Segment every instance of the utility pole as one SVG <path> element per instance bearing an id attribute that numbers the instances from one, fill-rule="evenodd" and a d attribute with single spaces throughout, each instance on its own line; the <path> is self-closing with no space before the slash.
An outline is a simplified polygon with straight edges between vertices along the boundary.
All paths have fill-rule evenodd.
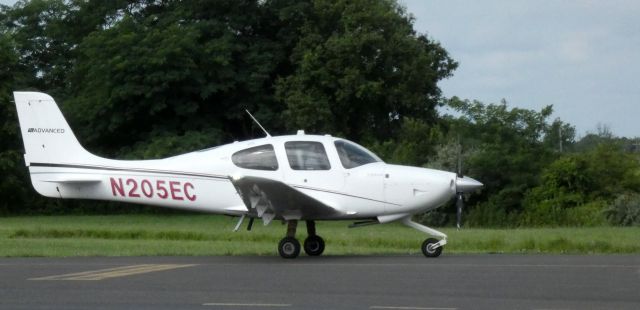
<path id="1" fill-rule="evenodd" d="M 563 151 L 563 147 L 562 132 L 562 128 L 561 123 L 558 128 L 559 142 L 559 152 L 562 153 Z"/>

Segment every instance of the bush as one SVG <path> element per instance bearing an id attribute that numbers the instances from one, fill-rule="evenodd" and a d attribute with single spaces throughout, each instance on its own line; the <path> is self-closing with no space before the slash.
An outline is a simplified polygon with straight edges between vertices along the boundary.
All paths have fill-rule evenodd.
<path id="1" fill-rule="evenodd" d="M 446 225 L 448 221 L 448 215 L 442 211 L 436 210 L 430 210 L 416 217 L 417 222 L 427 226 L 441 227 Z"/>
<path id="2" fill-rule="evenodd" d="M 563 226 L 567 221 L 567 214 L 566 209 L 564 209 L 561 203 L 564 199 L 550 199 L 538 202 L 534 205 L 529 199 L 525 199 L 525 209 L 520 218 L 519 225 L 524 226 L 538 227 L 543 226 Z"/>
<path id="3" fill-rule="evenodd" d="M 633 154 L 625 153 L 614 145 L 602 145 L 588 152 L 564 155 L 544 169 L 540 185 L 535 187 L 526 193 L 523 203 L 524 211 L 520 220 L 520 226 L 595 226 L 604 224 L 608 222 L 615 225 L 630 225 L 640 222 L 640 196 L 636 192 L 640 186 L 640 178 L 638 174 L 640 167 L 638 160 Z M 611 201 L 616 201 L 608 207 Z"/>
<path id="4" fill-rule="evenodd" d="M 565 224 L 568 226 L 572 226 L 585 227 L 583 226 L 593 227 L 602 226 L 606 224 L 607 222 L 603 211 L 607 208 L 607 203 L 604 201 L 593 201 L 577 207 L 566 210 L 566 220 Z"/>
<path id="5" fill-rule="evenodd" d="M 464 219 L 462 223 L 472 227 L 510 227 L 515 225 L 518 214 L 517 210 L 509 210 L 505 207 L 500 198 L 496 198 L 500 195 L 495 195 L 490 197 L 488 201 L 479 204 L 469 210 L 468 215 L 465 215 L 466 222 Z"/>
<path id="6" fill-rule="evenodd" d="M 640 194 L 636 193 L 625 193 L 618 196 L 613 203 L 608 206 L 604 213 L 607 220 L 613 225 L 630 226 L 636 226 L 640 225 Z"/>

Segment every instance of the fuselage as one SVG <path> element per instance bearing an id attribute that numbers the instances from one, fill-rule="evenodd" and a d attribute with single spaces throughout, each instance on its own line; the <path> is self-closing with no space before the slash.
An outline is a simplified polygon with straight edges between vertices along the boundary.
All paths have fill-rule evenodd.
<path id="1" fill-rule="evenodd" d="M 284 136 L 268 137 L 229 144 L 164 159 L 128 161 L 107 159 L 93 156 L 89 158 L 77 158 L 73 156 L 54 164 L 33 162 L 29 164 L 33 185 L 39 193 L 49 197 L 112 200 L 223 214 L 238 215 L 245 214 L 248 210 L 231 180 L 245 176 L 262 177 L 282 182 L 339 211 L 336 215 L 324 219 L 354 219 L 375 218 L 392 220 L 438 207 L 453 197 L 456 192 L 456 174 L 448 172 L 423 168 L 392 165 L 383 162 L 374 154 L 353 142 L 329 136 L 299 134 Z"/>

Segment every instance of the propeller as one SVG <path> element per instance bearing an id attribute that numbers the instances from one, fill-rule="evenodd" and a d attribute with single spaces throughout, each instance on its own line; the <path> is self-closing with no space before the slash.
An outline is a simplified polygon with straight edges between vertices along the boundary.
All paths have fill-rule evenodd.
<path id="1" fill-rule="evenodd" d="M 462 170 L 462 146 L 460 141 L 460 137 L 458 134 L 458 143 L 457 162 L 457 176 L 458 178 L 462 178 L 463 177 Z"/>
<path id="2" fill-rule="evenodd" d="M 458 157 L 456 181 L 455 180 L 456 190 L 456 194 L 457 202 L 456 200 L 457 216 L 457 228 L 460 229 L 462 225 L 462 214 L 464 207 L 464 193 L 471 193 L 484 186 L 482 183 L 470 177 L 465 177 L 462 173 L 462 147 L 460 143 L 460 139 L 458 136 Z"/>
<path id="3" fill-rule="evenodd" d="M 458 230 L 461 228 L 462 212 L 462 211 L 464 207 L 463 197 L 463 193 L 462 192 L 458 192 L 457 195 L 456 208 L 457 206 L 457 228 Z"/>
<path id="4" fill-rule="evenodd" d="M 457 213 L 457 229 L 459 230 L 461 227 L 462 213 L 464 206 L 463 192 L 456 185 L 456 192 L 457 199 L 456 203 Z M 462 147 L 460 141 L 460 136 L 458 136 L 458 140 L 457 169 L 457 178 L 459 179 L 464 178 L 462 171 Z"/>

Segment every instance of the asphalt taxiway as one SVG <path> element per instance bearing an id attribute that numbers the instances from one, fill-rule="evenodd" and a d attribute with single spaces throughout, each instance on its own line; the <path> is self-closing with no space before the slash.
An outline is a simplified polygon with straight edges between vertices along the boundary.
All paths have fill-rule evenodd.
<path id="1" fill-rule="evenodd" d="M 444 255 L 436 259 L 428 259 L 421 256 L 346 256 L 300 257 L 294 260 L 286 260 L 276 257 L 172 257 L 71 258 L 0 258 L 0 309 L 267 309 L 640 309 L 640 255 L 575 256 L 567 255 Z"/>

